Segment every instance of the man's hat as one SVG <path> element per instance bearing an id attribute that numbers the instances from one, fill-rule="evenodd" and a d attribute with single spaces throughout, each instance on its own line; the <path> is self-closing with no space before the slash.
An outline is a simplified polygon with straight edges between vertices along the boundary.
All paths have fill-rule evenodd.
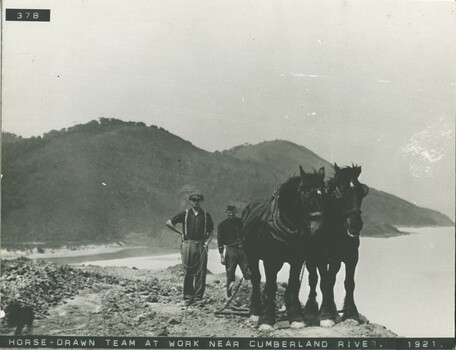
<path id="1" fill-rule="evenodd" d="M 227 212 L 236 212 L 236 207 L 232 205 L 228 205 L 226 211 Z"/>
<path id="2" fill-rule="evenodd" d="M 189 196 L 189 200 L 202 200 L 200 201 L 204 200 L 204 196 L 200 193 L 194 193 Z"/>

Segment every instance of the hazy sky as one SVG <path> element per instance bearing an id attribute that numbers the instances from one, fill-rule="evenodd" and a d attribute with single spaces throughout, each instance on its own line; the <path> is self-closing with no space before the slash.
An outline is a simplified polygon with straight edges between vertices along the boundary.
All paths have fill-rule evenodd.
<path id="1" fill-rule="evenodd" d="M 29 137 L 103 117 L 139 121 L 160 126 L 206 150 L 223 150 L 245 142 L 256 143 L 266 140 L 285 139 L 307 147 L 329 161 L 344 164 L 354 162 L 363 165 L 361 180 L 376 188 L 395 194 L 419 205 L 440 210 L 454 219 L 455 131 L 455 61 L 456 3 L 452 1 L 338 1 L 118 0 L 4 0 L 3 8 L 51 8 L 51 23 L 3 22 L 3 130 Z"/>

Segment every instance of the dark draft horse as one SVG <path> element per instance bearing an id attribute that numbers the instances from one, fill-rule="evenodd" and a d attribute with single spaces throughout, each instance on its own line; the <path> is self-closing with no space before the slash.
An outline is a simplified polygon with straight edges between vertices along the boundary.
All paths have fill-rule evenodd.
<path id="1" fill-rule="evenodd" d="M 307 174 L 300 165 L 300 176 L 292 177 L 280 186 L 278 192 L 270 200 L 252 202 L 244 209 L 242 215 L 244 222 L 244 247 L 248 260 L 251 277 L 252 289 L 250 311 L 252 321 L 259 321 L 260 329 L 264 330 L 271 329 L 275 322 L 276 312 L 275 298 L 277 289 L 277 274 L 286 261 L 290 266 L 288 285 L 285 294 L 285 303 L 288 319 L 292 328 L 300 328 L 305 326 L 303 319 L 299 293 L 301 283 L 300 278 L 301 269 L 310 248 L 312 237 L 318 235 L 323 222 L 323 203 L 325 187 L 324 180 L 325 175 L 324 168 Z M 262 304 L 260 288 L 261 277 L 259 269 L 259 260 L 263 261 L 266 278 Z"/>
<path id="2" fill-rule="evenodd" d="M 316 287 L 318 280 L 317 268 L 321 278 L 320 287 L 322 294 L 322 303 L 319 314 L 320 325 L 326 327 L 333 326 L 338 317 L 338 313 L 334 298 L 334 287 L 336 280 L 336 276 L 340 269 L 342 261 L 345 265 L 345 279 L 344 284 L 346 293 L 344 302 L 342 319 L 360 319 L 354 299 L 355 279 L 355 271 L 359 257 L 358 250 L 360 243 L 359 237 L 363 226 L 361 215 L 361 206 L 363 198 L 368 194 L 369 190 L 367 186 L 360 183 L 358 179 L 362 167 L 353 165 L 349 167 L 340 168 L 334 163 L 335 174 L 333 178 L 328 181 L 325 208 L 326 219 L 323 234 L 319 236 L 319 243 L 315 244 L 306 265 L 309 275 L 310 292 L 304 310 L 305 320 L 309 317 L 314 318 L 318 317 L 318 309 Z"/>

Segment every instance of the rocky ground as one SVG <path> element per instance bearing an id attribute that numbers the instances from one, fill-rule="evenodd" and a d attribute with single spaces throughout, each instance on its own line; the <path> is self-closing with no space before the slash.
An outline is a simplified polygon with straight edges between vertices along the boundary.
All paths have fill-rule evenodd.
<path id="1" fill-rule="evenodd" d="M 60 265 L 20 258 L 15 260 L 2 261 L 0 283 L 0 288 L 2 307 L 14 299 L 22 304 L 31 306 L 35 314 L 33 334 L 44 335 L 131 336 L 162 336 L 255 337 L 259 336 L 278 337 L 396 337 L 396 335 L 382 326 L 370 323 L 363 316 L 360 323 L 350 320 L 339 322 L 331 328 L 324 328 L 313 325 L 298 330 L 290 328 L 283 314 L 279 312 L 279 319 L 273 330 L 266 333 L 262 332 L 243 315 L 226 314 L 222 315 L 216 314 L 226 304 L 224 276 L 209 274 L 207 279 L 206 298 L 200 305 L 184 306 L 182 302 L 182 271 L 180 265 L 159 271 L 140 270 L 121 267 L 76 266 Z M 249 284 L 244 282 L 236 295 L 235 301 L 226 311 L 242 314 L 248 304 L 249 296 Z M 14 334 L 14 329 L 8 328 L 3 320 L 0 324 L 0 334 Z M 279 286 L 277 306 L 281 307 L 281 297 L 283 293 L 283 286 Z"/>

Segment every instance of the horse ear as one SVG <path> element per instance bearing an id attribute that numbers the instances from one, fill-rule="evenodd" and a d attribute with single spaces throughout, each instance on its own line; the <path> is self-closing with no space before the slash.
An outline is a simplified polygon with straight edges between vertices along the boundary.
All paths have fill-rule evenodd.
<path id="1" fill-rule="evenodd" d="M 338 167 L 337 163 L 334 163 L 334 168 L 336 171 L 340 170 L 339 165 Z"/>
<path id="2" fill-rule="evenodd" d="M 318 172 L 318 175 L 322 177 L 323 179 L 325 176 L 325 168 L 323 167 L 321 167 Z"/>
<path id="3" fill-rule="evenodd" d="M 300 175 L 302 179 L 305 175 L 305 173 L 301 165 L 299 167 L 300 171 Z"/>

